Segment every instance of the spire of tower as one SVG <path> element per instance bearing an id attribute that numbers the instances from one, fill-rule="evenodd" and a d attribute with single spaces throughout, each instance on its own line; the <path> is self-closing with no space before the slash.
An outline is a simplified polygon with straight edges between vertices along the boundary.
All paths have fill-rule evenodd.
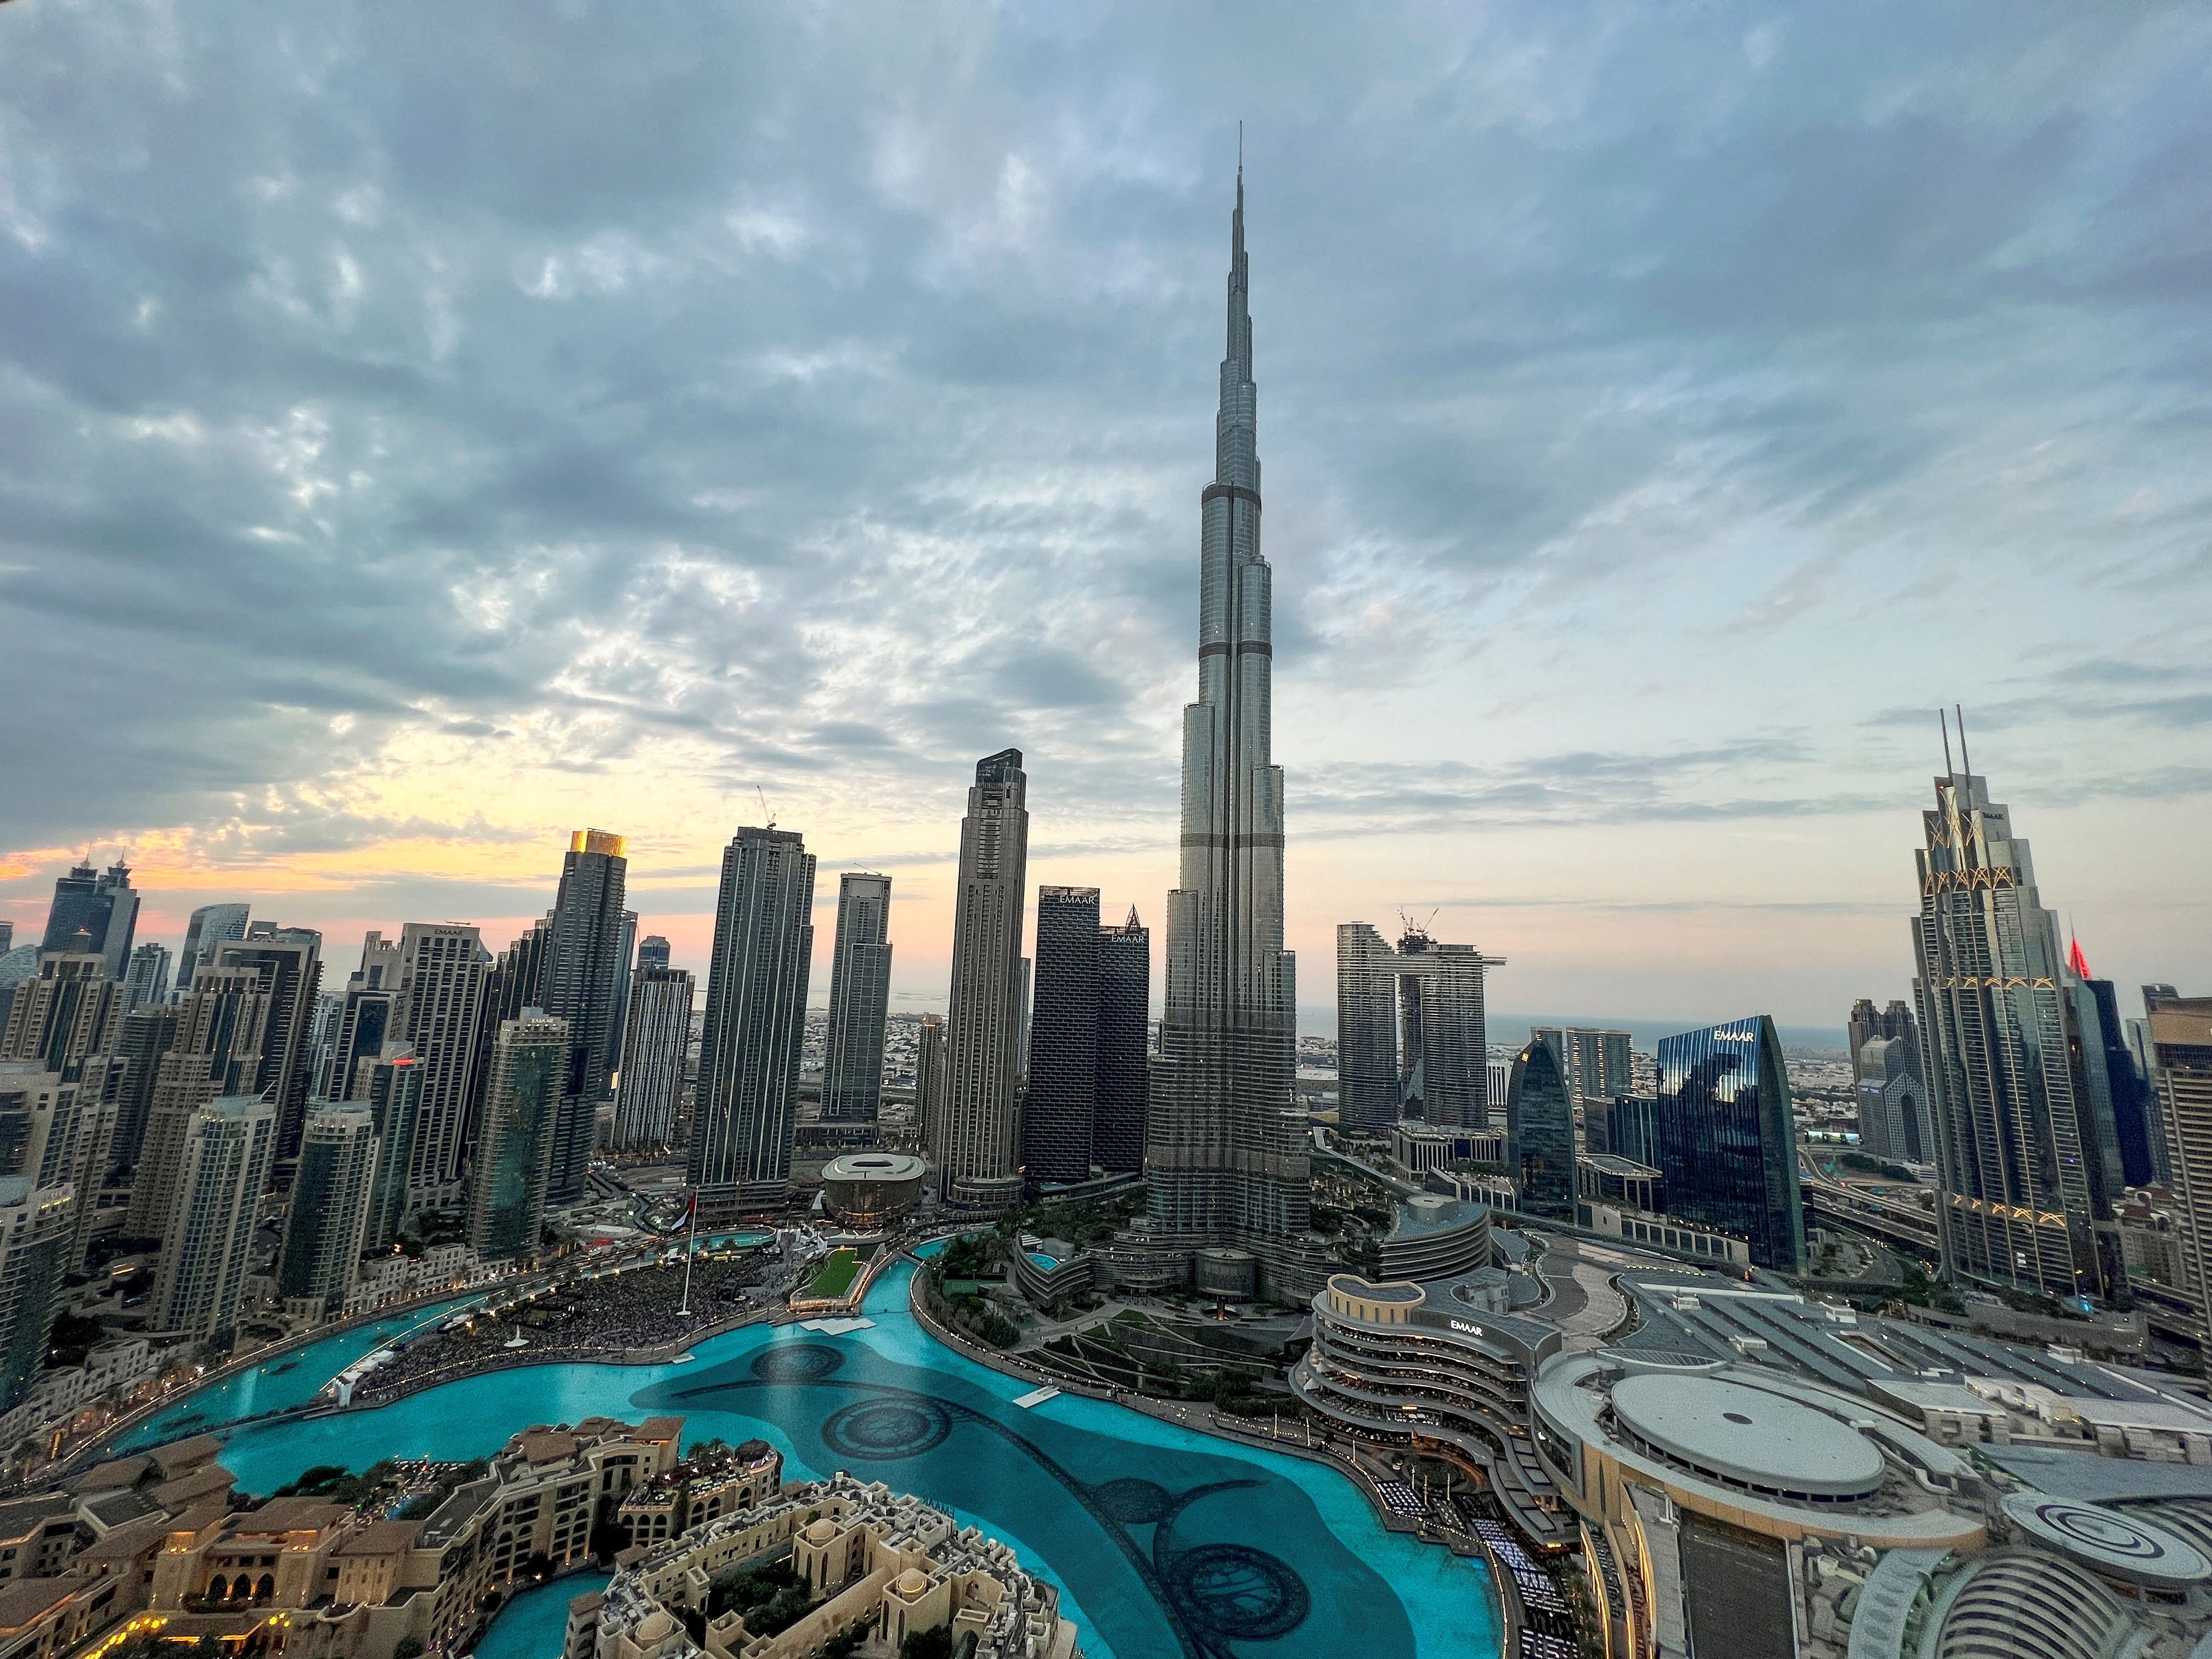
<path id="1" fill-rule="evenodd" d="M 2077 938 L 2070 938 L 2067 967 L 2076 979 L 2086 981 L 2094 977 Z"/>

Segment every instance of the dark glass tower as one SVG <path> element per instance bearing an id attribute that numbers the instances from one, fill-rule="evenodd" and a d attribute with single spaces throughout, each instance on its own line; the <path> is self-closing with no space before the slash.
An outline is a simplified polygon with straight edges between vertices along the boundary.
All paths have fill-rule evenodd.
<path id="1" fill-rule="evenodd" d="M 574 831 L 550 919 L 540 1001 L 547 1016 L 568 1022 L 572 1052 L 554 1127 L 548 1202 L 571 1203 L 583 1196 L 597 1109 L 611 1096 L 611 1073 L 616 1042 L 617 995 L 623 962 L 627 851 L 623 836 L 596 830 Z"/>
<path id="2" fill-rule="evenodd" d="M 789 1176 L 813 931 L 811 921 L 816 865 L 798 832 L 744 826 L 725 849 L 704 1014 L 700 1072 L 688 1172 L 702 1206 L 720 1208 L 781 1203 Z"/>
<path id="3" fill-rule="evenodd" d="M 532 1261 L 540 1251 L 556 1119 L 555 1112 L 569 1074 L 574 1043 L 565 1023 L 533 1009 L 502 1024 L 495 1036 L 472 1170 L 468 1243 L 487 1261 Z"/>
<path id="4" fill-rule="evenodd" d="M 1101 927 L 1098 937 L 1097 1070 L 1091 1161 L 1109 1172 L 1135 1171 L 1142 1168 L 1150 1085 L 1150 934 L 1133 905 L 1125 925 Z"/>
<path id="5" fill-rule="evenodd" d="M 1518 1180 L 1520 1212 L 1536 1218 L 1573 1222 L 1576 1216 L 1576 1171 L 1573 1118 L 1564 1076 L 1550 1047 L 1533 1038 L 1511 1061 L 1507 1107 L 1507 1167 Z"/>
<path id="6" fill-rule="evenodd" d="M 1098 1074 L 1099 889 L 1044 885 L 1038 890 L 1028 1078 L 1022 1110 L 1022 1140 L 1025 1173 L 1030 1182 L 1067 1184 L 1087 1179 L 1093 1158 Z"/>
<path id="7" fill-rule="evenodd" d="M 1657 1164 L 1665 1176 L 1667 1212 L 1747 1240 L 1753 1264 L 1783 1273 L 1800 1271 L 1804 1249 L 1793 1109 L 1778 1038 L 1771 1018 L 1764 1015 L 1662 1039 L 1658 1046 Z"/>
<path id="8" fill-rule="evenodd" d="M 878 1116 L 892 950 L 887 934 L 891 884 L 890 877 L 871 872 L 849 872 L 841 874 L 828 1015 L 821 1115 L 823 1122 L 874 1123 Z"/>
<path id="9" fill-rule="evenodd" d="M 129 867 L 118 862 L 102 872 L 89 864 L 79 865 L 57 881 L 41 950 L 50 951 L 88 948 L 105 957 L 110 978 L 124 981 L 133 943 L 140 894 L 131 886 Z M 89 936 L 88 947 L 71 943 L 81 930 Z"/>
<path id="10" fill-rule="evenodd" d="M 2155 1112 L 2147 1079 L 2138 1071 L 2118 1009 L 2115 982 L 2093 977 L 2077 940 L 2069 951 L 2069 967 L 2089 999 L 2095 1018 L 2085 1022 L 2084 1042 L 2099 1051 L 2110 1103 L 2112 1129 L 2123 1180 L 2128 1187 L 2147 1187 L 2161 1178 L 2162 1158 Z"/>

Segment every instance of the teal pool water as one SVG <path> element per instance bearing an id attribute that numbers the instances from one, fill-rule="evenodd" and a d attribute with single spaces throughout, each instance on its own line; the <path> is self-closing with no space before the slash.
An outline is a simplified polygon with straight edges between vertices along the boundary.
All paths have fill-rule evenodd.
<path id="1" fill-rule="evenodd" d="M 1349 1480 L 1313 1462 L 1230 1443 L 1102 1402 L 1063 1395 L 1027 1412 L 1011 1403 L 1030 1386 L 964 1359 L 932 1340 L 907 1311 L 910 1266 L 899 1263 L 872 1286 L 865 1310 L 875 1327 L 833 1337 L 794 1328 L 752 1327 L 698 1344 L 692 1364 L 645 1366 L 550 1364 L 469 1377 L 373 1411 L 235 1428 L 222 1458 L 246 1491 L 268 1492 L 318 1462 L 362 1468 L 386 1455 L 459 1459 L 491 1453 L 529 1423 L 665 1413 L 687 1417 L 686 1439 L 765 1437 L 782 1452 L 792 1479 L 844 1469 L 919 1494 L 1011 1543 L 1063 1593 L 1090 1659 L 1296 1659 L 1358 1650 L 1364 1659 L 1490 1659 L 1500 1650 L 1496 1597 L 1483 1567 L 1384 1531 Z M 556 1632 L 580 1578 L 516 1600 L 480 1650 L 488 1659 L 550 1659 L 559 1638 L 532 1634 L 526 1604 Z M 211 1427 L 222 1401 L 185 1401 L 200 1419 L 173 1432 Z M 316 1387 L 346 1359 L 313 1360 Z"/>
<path id="2" fill-rule="evenodd" d="M 474 1650 L 475 1659 L 559 1659 L 565 1637 L 568 1604 L 574 1596 L 604 1589 L 611 1575 L 586 1572 L 563 1577 L 514 1596 L 500 1612 Z"/>
<path id="3" fill-rule="evenodd" d="M 128 1452 L 220 1427 L 256 1415 L 303 1405 L 313 1400 L 339 1370 L 393 1339 L 443 1317 L 455 1308 L 481 1300 L 481 1296 L 469 1296 L 419 1308 L 297 1349 L 214 1385 L 197 1390 L 159 1413 L 116 1442 L 113 1451 Z"/>

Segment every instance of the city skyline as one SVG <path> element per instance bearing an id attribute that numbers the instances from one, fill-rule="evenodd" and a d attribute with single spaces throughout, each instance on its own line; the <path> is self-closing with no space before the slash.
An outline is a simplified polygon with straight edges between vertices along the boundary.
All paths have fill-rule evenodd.
<path id="1" fill-rule="evenodd" d="M 2205 149 L 2176 78 L 2212 23 L 2173 12 L 1998 29 L 1916 18 L 1584 27 L 1567 9 L 1419 24 L 1425 101 L 1395 93 L 1374 30 L 1321 24 L 1199 96 L 1188 64 L 1221 58 L 1218 18 L 1097 35 L 1012 21 L 838 19 L 820 40 L 702 17 L 679 56 L 792 67 L 750 130 L 677 71 L 648 69 L 670 142 L 608 147 L 586 97 L 475 98 L 467 118 L 536 158 L 506 173 L 417 154 L 387 82 L 455 110 L 459 88 L 404 39 L 302 36 L 329 64 L 312 100 L 234 9 L 167 47 L 36 7 L 9 21 L 40 62 L 97 53 L 103 101 L 48 111 L 7 72 L 6 292 L 65 352 L 25 355 L 5 405 L 36 432 L 82 431 L 83 459 L 33 443 L 0 466 L 15 540 L 0 562 L 0 633 L 19 653 L 25 710 L 0 737 L 0 765 L 42 784 L 0 805 L 0 912 L 27 939 L 77 854 L 130 852 L 146 936 L 174 941 L 196 904 L 238 897 L 325 934 L 335 969 L 367 927 L 452 916 L 501 945 L 541 913 L 545 851 L 578 823 L 635 825 L 634 907 L 702 966 L 716 856 L 758 784 L 831 869 L 878 867 L 898 877 L 896 1009 L 920 1009 L 945 975 L 963 760 L 1008 743 L 1028 756 L 1039 818 L 1031 877 L 1154 909 L 1171 884 L 1186 460 L 1200 436 L 1217 218 L 1246 116 L 1275 425 L 1279 757 L 1296 783 L 1285 943 L 1307 958 L 1303 1015 L 1327 1014 L 1334 927 L 1402 908 L 1515 963 L 1498 1006 L 1693 1021 L 1754 1002 L 1802 1024 L 1910 977 L 1893 829 L 1936 773 L 1933 709 L 1964 700 L 1978 754 L 2033 820 L 2051 898 L 2118 984 L 2212 972 L 2199 893 L 2174 899 L 2136 872 L 2185 860 L 2211 772 L 2204 735 L 2194 450 L 2158 412 L 2188 391 L 2157 307 L 2199 303 L 2155 258 L 2195 214 L 2162 185 Z M 586 86 L 607 44 L 564 23 L 538 45 L 541 84 Z M 1944 618 L 2010 569 L 2008 626 L 1960 647 Z M 77 208 L 93 198 L 155 251 L 120 258 Z M 958 100 L 915 101 L 911 65 L 941 52 Z M 222 64 L 239 107 L 222 121 L 195 98 Z M 1778 152 L 1818 188 L 1778 192 L 1760 169 Z M 270 331 L 260 356 L 209 351 L 238 328 Z M 335 150 L 311 141 L 324 109 L 356 118 Z M 219 273 L 186 252 L 210 235 L 239 252 Z M 1839 202 L 1874 217 L 1842 240 L 1826 216 Z M 173 152 L 216 182 L 187 198 Z M 1599 210 L 1624 175 L 1644 206 Z"/>

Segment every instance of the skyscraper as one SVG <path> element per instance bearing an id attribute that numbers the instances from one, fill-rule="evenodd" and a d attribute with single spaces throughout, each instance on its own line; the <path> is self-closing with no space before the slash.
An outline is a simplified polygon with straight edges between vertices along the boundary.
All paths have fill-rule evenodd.
<path id="1" fill-rule="evenodd" d="M 1911 1164 L 1929 1163 L 1933 1151 L 1927 1115 L 1925 1080 L 1916 1044 L 1909 1038 L 1874 1036 L 1863 1044 L 1854 1064 L 1859 1077 L 1856 1091 L 1861 1150 L 1877 1158 Z"/>
<path id="2" fill-rule="evenodd" d="M 341 997 L 337 1024 L 327 1066 L 319 1084 L 319 1093 L 332 1101 L 360 1098 L 357 1070 L 364 1060 L 373 1060 L 381 1054 L 387 1037 L 397 1036 L 402 972 L 399 943 L 385 941 L 380 931 L 371 930 L 364 937 L 360 966 L 349 976 Z"/>
<path id="3" fill-rule="evenodd" d="M 1565 1082 L 1550 1046 L 1533 1036 L 1514 1059 L 1507 1092 L 1507 1171 L 1518 1182 L 1519 1210 L 1533 1218 L 1571 1222 L 1576 1218 L 1577 1178 L 1573 1117 Z"/>
<path id="4" fill-rule="evenodd" d="M 1856 1083 L 1864 1077 L 1860 1056 L 1866 1043 L 1875 1041 L 1902 1041 L 1917 1058 L 1920 1049 L 1918 1028 L 1909 1005 L 1902 1000 L 1893 999 L 1884 1009 L 1877 1010 L 1871 999 L 1861 998 L 1854 1002 L 1847 1020 L 1847 1046 Z M 1893 1066 L 1894 1055 L 1887 1057 Z"/>
<path id="5" fill-rule="evenodd" d="M 245 1279 L 250 1272 L 261 1195 L 268 1184 L 276 1133 L 276 1108 L 256 1095 L 221 1097 L 194 1112 L 185 1136 L 175 1197 L 159 1260 L 153 1316 L 160 1328 L 213 1338 L 234 1328 Z"/>
<path id="6" fill-rule="evenodd" d="M 1778 1035 L 1771 1018 L 1761 1014 L 1713 1028 L 1662 1038 L 1658 1047 L 1658 1094 L 1653 1118 L 1668 1212 L 1747 1240 L 1753 1264 L 1783 1273 L 1800 1271 L 1804 1245 L 1793 1108 Z"/>
<path id="7" fill-rule="evenodd" d="M 520 1018 L 502 1023 L 494 1041 L 480 1131 L 473 1160 L 468 1218 L 468 1242 L 485 1261 L 532 1261 L 540 1249 L 557 1121 L 556 1109 L 573 1073 L 574 1040 L 565 1021 L 528 1008 Z"/>
<path id="8" fill-rule="evenodd" d="M 725 849 L 704 1013 L 702 1060 L 687 1170 L 702 1206 L 723 1210 L 781 1202 L 787 1186 L 813 936 L 811 920 L 816 864 L 798 832 L 743 826 Z"/>
<path id="9" fill-rule="evenodd" d="M 618 1073 L 623 1064 L 637 938 L 638 914 L 626 908 L 622 914 L 612 1000 L 612 1013 L 608 1063 L 611 1073 Z"/>
<path id="10" fill-rule="evenodd" d="M 198 969 L 192 986 L 175 1005 L 177 1022 L 168 1046 L 159 1053 L 150 1096 L 146 1104 L 143 1135 L 125 1231 L 131 1237 L 164 1238 L 181 1194 L 189 1138 L 198 1115 L 209 1103 L 256 1089 L 273 1000 L 266 978 L 256 969 L 210 967 Z"/>
<path id="11" fill-rule="evenodd" d="M 672 1144 L 677 1109 L 684 1081 L 686 1056 L 696 988 L 692 974 L 661 964 L 641 966 L 633 980 L 625 1054 L 616 1105 L 617 1146 L 629 1150 Z"/>
<path id="12" fill-rule="evenodd" d="M 104 958 L 108 976 L 121 985 L 133 945 L 140 895 L 130 884 L 130 867 L 118 862 L 100 872 L 88 863 L 75 866 L 67 876 L 58 879 L 42 944 L 42 952 L 88 949 Z M 88 937 L 88 945 L 75 942 L 81 931 Z"/>
<path id="13" fill-rule="evenodd" d="M 1027 1180 L 1064 1185 L 1087 1179 L 1093 1159 L 1098 1075 L 1099 889 L 1049 885 L 1038 888 L 1028 1074 L 1021 1109 L 1023 1160 Z"/>
<path id="14" fill-rule="evenodd" d="M 400 942 L 401 1000 L 398 1030 L 386 1036 L 406 1044 L 423 1069 L 422 1117 L 410 1175 L 410 1208 L 445 1207 L 456 1202 L 467 1145 L 471 1088 L 476 1079 L 479 1024 L 483 1011 L 485 967 L 480 930 L 473 925 L 410 923 L 404 925 Z"/>
<path id="15" fill-rule="evenodd" d="M 143 1005 L 163 1003 L 168 995 L 172 956 L 167 945 L 150 942 L 137 945 L 132 951 L 125 971 L 123 1012 L 127 1012 Z"/>
<path id="16" fill-rule="evenodd" d="M 342 1310 L 357 1272 L 376 1183 L 380 1145 L 374 1113 L 367 1101 L 319 1104 L 303 1126 L 298 1166 L 291 1192 L 277 1278 L 278 1295 L 289 1303 L 300 1303 L 310 1318 L 320 1319 Z"/>
<path id="17" fill-rule="evenodd" d="M 141 1006 L 123 1017 L 110 1051 L 128 1063 L 122 1084 L 113 1156 L 119 1165 L 134 1166 L 139 1162 L 161 1060 L 178 1038 L 182 1015 L 179 1005 L 164 1002 Z"/>
<path id="18" fill-rule="evenodd" d="M 596 829 L 574 832 L 550 919 L 542 994 L 544 1013 L 568 1023 L 573 1050 L 555 1127 L 549 1198 L 554 1203 L 571 1202 L 582 1197 L 598 1108 L 610 1097 L 617 1016 L 616 997 L 623 967 L 626 868 L 624 838 Z"/>
<path id="19" fill-rule="evenodd" d="M 2147 997 L 2148 1036 L 2153 1056 L 2152 1079 L 2160 1097 L 2174 1189 L 2184 1212 L 2179 1290 L 2194 1309 L 2199 1331 L 2212 1331 L 2212 998 L 2181 998 L 2165 986 L 2160 997 Z"/>
<path id="20" fill-rule="evenodd" d="M 891 883 L 889 876 L 849 871 L 841 874 L 827 1025 L 825 1062 L 821 1097 L 823 1121 L 873 1123 L 878 1115 L 892 947 L 887 939 Z"/>
<path id="21" fill-rule="evenodd" d="M 1941 1188 L 1936 1213 L 1947 1270 L 1978 1281 L 2010 1285 L 2069 1300 L 2110 1293 L 2122 1278 L 2114 1236 L 2100 1249 L 2100 1228 L 2111 1223 L 2094 1103 L 2080 1066 L 2078 1009 L 2064 986 L 2056 918 L 2039 902 L 2027 842 L 2014 835 L 2007 807 L 1990 801 L 1985 779 L 1948 765 L 1935 781 L 1936 808 L 1923 814 L 1923 848 L 1916 854 L 1921 906 L 1911 931 Z"/>
<path id="22" fill-rule="evenodd" d="M 1152 1235 L 1183 1261 L 1208 1248 L 1249 1254 L 1268 1292 L 1287 1297 L 1316 1290 L 1323 1267 L 1307 1240 L 1311 1186 L 1305 1124 L 1294 1097 L 1295 965 L 1283 937 L 1284 781 L 1271 757 L 1272 571 L 1261 554 L 1261 484 L 1242 177 L 1239 170 L 1226 300 L 1227 345 L 1220 372 L 1214 481 L 1201 491 L 1198 698 L 1183 710 L 1180 885 L 1168 896 L 1166 977 L 1159 1069 L 1148 1125 L 1147 1163 Z"/>
<path id="23" fill-rule="evenodd" d="M 414 1161 L 414 1146 L 421 1131 L 423 1070 L 404 1046 L 393 1044 L 375 1059 L 364 1059 L 358 1069 L 362 1100 L 371 1111 L 379 1143 L 373 1186 L 362 1248 L 366 1250 L 384 1249 L 399 1237 L 408 1218 L 409 1177 Z"/>
<path id="24" fill-rule="evenodd" d="M 74 1080 L 88 1057 L 109 1047 L 121 1006 L 120 983 L 107 974 L 106 958 L 95 951 L 42 951 L 38 976 L 19 986 L 0 1042 L 0 1059 L 40 1060 L 50 1068 Z"/>
<path id="25" fill-rule="evenodd" d="M 38 1186 L 34 1181 L 19 1175 L 0 1176 L 0 1413 L 23 1402 L 41 1374 L 68 1266 L 64 1257 L 76 1225 L 76 1199 L 68 1185 Z"/>
<path id="26" fill-rule="evenodd" d="M 1023 1006 L 1022 977 L 1027 835 L 1026 784 L 1020 750 L 1008 749 L 979 761 L 962 826 L 946 1029 L 946 1088 L 929 1149 L 941 1194 L 948 1203 L 964 1207 L 1004 1210 L 1018 1200 L 1019 1116 L 1017 1090 Z"/>
<path id="27" fill-rule="evenodd" d="M 1150 1030 L 1151 937 L 1133 904 L 1123 925 L 1101 927 L 1098 947 L 1097 1082 L 1091 1161 L 1112 1173 L 1142 1170 L 1150 1087 Z"/>
<path id="28" fill-rule="evenodd" d="M 918 1033 L 915 1078 L 915 1127 L 919 1142 L 926 1150 L 937 1146 L 936 1125 L 947 1087 L 945 1030 L 943 1018 L 935 1014 L 923 1015 Z"/>
<path id="29" fill-rule="evenodd" d="M 1469 946 L 1440 944 L 1422 929 L 1408 927 L 1395 947 L 1366 923 L 1347 923 L 1338 927 L 1339 1075 L 1340 1123 L 1346 1128 L 1382 1134 L 1407 1114 L 1442 1127 L 1483 1128 L 1488 1121 L 1485 970 L 1504 963 Z"/>
<path id="30" fill-rule="evenodd" d="M 271 929 L 257 938 L 217 943 L 214 963 L 217 969 L 251 969 L 262 975 L 270 994 L 269 1023 L 261 1053 L 261 1067 L 258 1079 L 247 1086 L 268 1092 L 279 1112 L 276 1159 L 286 1161 L 297 1156 L 312 1085 L 313 1024 L 321 987 L 320 935 L 309 929 Z"/>
<path id="31" fill-rule="evenodd" d="M 2084 1041 L 2098 1052 L 2109 1094 L 2117 1152 L 2124 1185 L 2144 1188 L 2167 1176 L 2158 1108 L 2147 1078 L 2139 1069 L 2119 1012 L 2114 981 L 2094 978 L 2077 939 L 2069 945 L 2068 970 L 2090 1000 L 2081 1021 Z"/>
<path id="32" fill-rule="evenodd" d="M 1589 1107 L 1607 1103 L 1632 1088 L 1632 1036 L 1627 1030 L 1596 1028 L 1567 1028 L 1564 1034 L 1566 1055 L 1565 1078 L 1570 1098 L 1576 1105 Z"/>
<path id="33" fill-rule="evenodd" d="M 199 907 L 191 913 L 175 968 L 175 983 L 180 990 L 189 986 L 198 968 L 213 965 L 215 948 L 222 940 L 245 938 L 251 907 L 246 903 L 226 902 Z"/>
<path id="34" fill-rule="evenodd" d="M 636 960 L 638 968 L 668 968 L 671 964 L 671 944 L 665 937 L 659 935 L 647 935 L 638 942 Z"/>

